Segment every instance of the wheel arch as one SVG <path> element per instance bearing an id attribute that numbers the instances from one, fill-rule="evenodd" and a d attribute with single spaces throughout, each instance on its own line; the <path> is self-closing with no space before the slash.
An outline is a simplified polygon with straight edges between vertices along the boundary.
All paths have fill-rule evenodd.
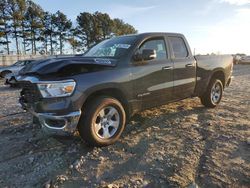
<path id="1" fill-rule="evenodd" d="M 131 113 L 127 97 L 126 96 L 122 90 L 118 88 L 104 88 L 96 90 L 95 90 L 91 92 L 87 95 L 85 100 L 83 104 L 83 107 L 87 104 L 89 103 L 96 98 L 101 96 L 105 96 L 114 98 L 118 100 L 122 105 L 123 106 L 126 113 L 127 119 L 129 118 Z"/>
<path id="2" fill-rule="evenodd" d="M 214 70 L 210 78 L 209 82 L 212 80 L 210 79 L 216 78 L 220 80 L 221 80 L 221 81 L 223 85 L 223 89 L 225 87 L 226 81 L 225 74 L 223 70 L 221 69 L 216 69 L 218 70 Z"/>

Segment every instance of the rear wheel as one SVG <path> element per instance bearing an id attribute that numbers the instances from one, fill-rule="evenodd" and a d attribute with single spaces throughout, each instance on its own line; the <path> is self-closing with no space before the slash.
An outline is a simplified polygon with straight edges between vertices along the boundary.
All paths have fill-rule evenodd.
<path id="1" fill-rule="evenodd" d="M 78 129 L 81 136 L 88 143 L 93 146 L 106 146 L 112 144 L 119 139 L 120 136 L 124 129 L 125 125 L 126 115 L 123 107 L 121 103 L 117 100 L 113 98 L 109 97 L 100 97 L 94 100 L 93 100 L 87 104 L 83 111 L 85 111 L 81 117 L 78 125 Z"/>
<path id="2" fill-rule="evenodd" d="M 221 81 L 221 80 L 213 78 L 212 78 L 208 86 L 207 90 L 204 95 L 200 97 L 201 101 L 202 104 L 207 107 L 213 108 L 217 106 L 220 102 L 222 98 L 223 92 L 223 85 Z"/>

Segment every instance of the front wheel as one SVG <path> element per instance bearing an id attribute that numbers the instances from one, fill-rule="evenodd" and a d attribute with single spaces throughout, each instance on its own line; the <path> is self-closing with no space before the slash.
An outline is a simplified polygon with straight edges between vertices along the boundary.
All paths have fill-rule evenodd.
<path id="1" fill-rule="evenodd" d="M 202 104 L 207 107 L 213 108 L 217 106 L 220 102 L 222 98 L 223 92 L 223 85 L 221 81 L 222 80 L 216 79 L 212 79 L 209 84 L 207 90 L 204 95 L 200 97 L 201 101 Z"/>
<path id="2" fill-rule="evenodd" d="M 83 110 L 83 114 L 80 119 L 78 126 L 78 129 L 81 137 L 88 143 L 93 146 L 106 146 L 112 144 L 118 140 L 120 136 L 124 129 L 125 125 L 126 116 L 125 111 L 121 103 L 117 100 L 113 98 L 107 97 L 100 97 L 94 100 L 93 100 L 86 105 Z"/>

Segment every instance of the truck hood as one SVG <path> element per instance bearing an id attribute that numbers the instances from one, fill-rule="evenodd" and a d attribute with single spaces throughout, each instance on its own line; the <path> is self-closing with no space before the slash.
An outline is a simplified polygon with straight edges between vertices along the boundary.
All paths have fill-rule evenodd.
<path id="1" fill-rule="evenodd" d="M 117 60 L 113 59 L 101 58 L 89 57 L 77 56 L 73 56 L 71 57 L 50 58 L 35 61 L 24 67 L 19 73 L 20 75 L 24 75 L 33 74 L 42 75 L 56 73 L 63 71 L 71 69 L 73 70 L 72 67 L 77 67 L 77 69 L 87 67 L 88 69 L 92 68 L 91 70 L 95 67 L 112 67 L 116 66 L 117 62 Z"/>

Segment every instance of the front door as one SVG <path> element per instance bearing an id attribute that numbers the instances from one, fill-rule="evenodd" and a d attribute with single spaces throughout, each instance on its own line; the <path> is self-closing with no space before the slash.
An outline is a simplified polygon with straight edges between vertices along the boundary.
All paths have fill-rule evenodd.
<path id="1" fill-rule="evenodd" d="M 151 49 L 155 50 L 157 55 L 156 58 L 140 65 L 135 65 L 132 69 L 133 78 L 134 82 L 134 90 L 136 93 L 138 99 L 142 101 L 142 107 L 143 109 L 152 107 L 163 104 L 172 99 L 173 85 L 173 62 L 168 58 L 165 40 L 164 37 L 155 37 L 145 41 L 139 48 L 140 52 L 144 49 Z"/>

